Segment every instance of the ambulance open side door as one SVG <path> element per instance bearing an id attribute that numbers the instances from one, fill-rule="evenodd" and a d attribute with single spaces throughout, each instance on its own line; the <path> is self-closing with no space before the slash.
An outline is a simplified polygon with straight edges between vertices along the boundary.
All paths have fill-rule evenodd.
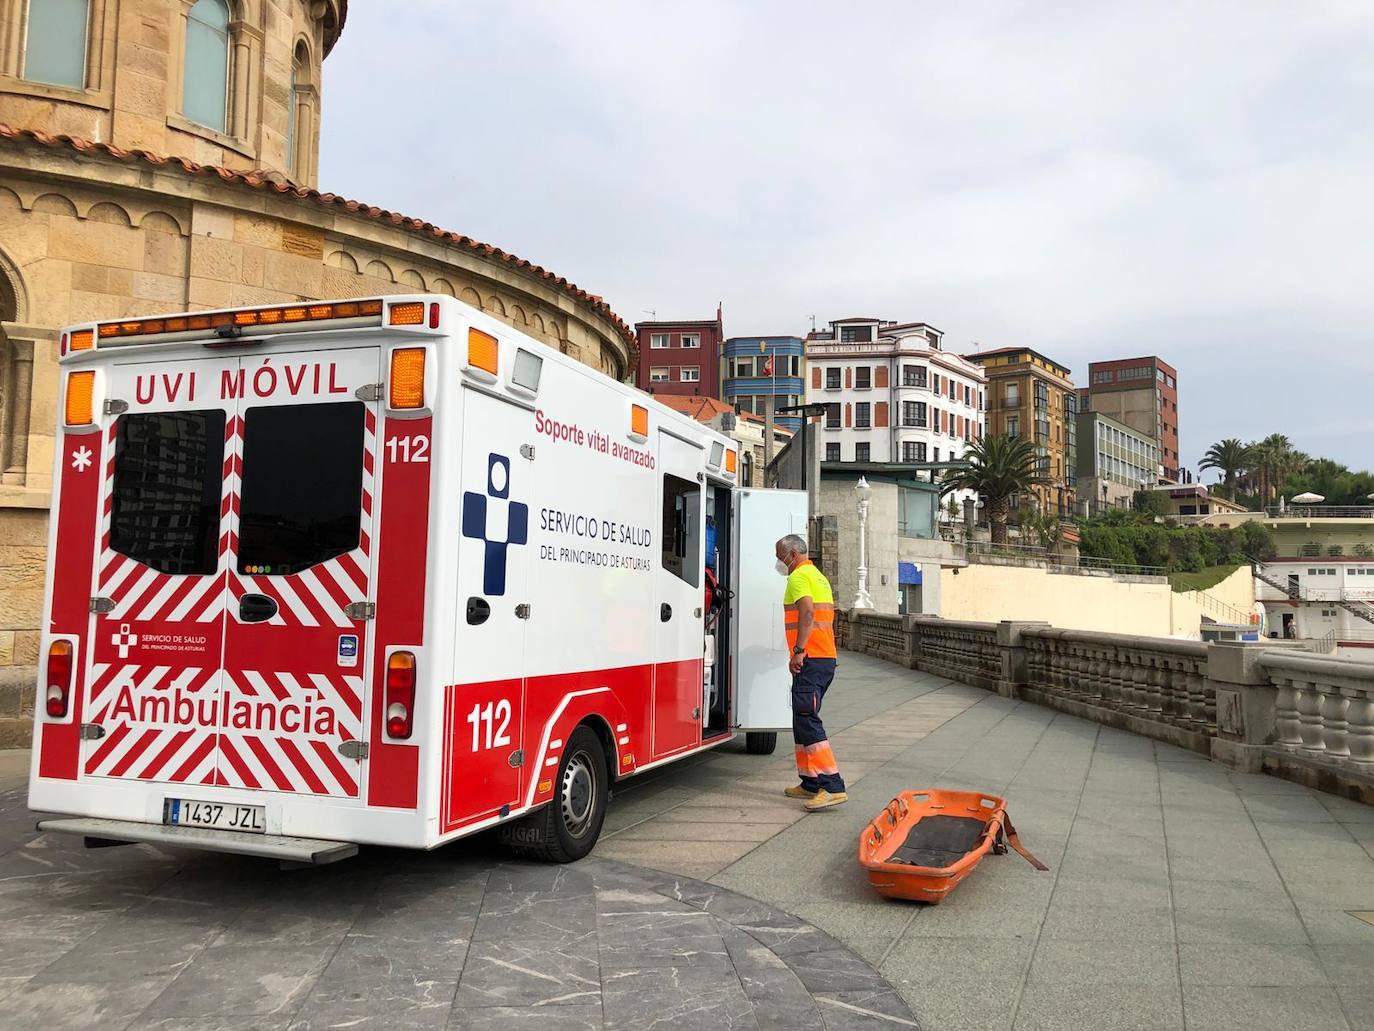
<path id="1" fill-rule="evenodd" d="M 790 697 L 791 677 L 788 668 L 789 652 L 783 626 L 783 599 L 786 580 L 775 571 L 774 545 L 785 534 L 807 534 L 807 496 L 805 491 L 765 489 L 740 489 L 735 493 L 731 578 L 735 592 L 732 602 L 731 641 L 735 729 L 746 731 L 787 731 L 792 725 Z"/>

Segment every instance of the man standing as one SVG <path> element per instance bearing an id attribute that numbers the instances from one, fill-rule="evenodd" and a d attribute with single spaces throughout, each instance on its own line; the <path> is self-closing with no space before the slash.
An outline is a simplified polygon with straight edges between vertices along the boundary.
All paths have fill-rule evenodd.
<path id="1" fill-rule="evenodd" d="M 824 695 L 834 678 L 837 662 L 833 625 L 834 601 L 830 583 L 808 558 L 806 541 L 798 535 L 787 535 L 775 544 L 778 572 L 787 577 L 784 599 L 785 631 L 791 651 L 789 669 L 793 675 L 792 694 L 793 730 L 800 785 L 785 788 L 785 796 L 804 800 L 807 811 L 817 811 L 847 802 L 847 792 L 819 714 Z"/>

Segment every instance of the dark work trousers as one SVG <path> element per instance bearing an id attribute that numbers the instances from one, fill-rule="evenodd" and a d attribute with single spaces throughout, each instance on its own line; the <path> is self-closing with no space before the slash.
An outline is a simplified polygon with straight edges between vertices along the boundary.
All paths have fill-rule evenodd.
<path id="1" fill-rule="evenodd" d="M 807 657 L 804 661 L 801 671 L 794 675 L 792 689 L 793 730 L 797 768 L 803 789 L 813 792 L 823 789 L 831 793 L 845 792 L 844 782 L 839 773 L 834 754 L 820 718 L 820 710 L 826 692 L 835 677 L 836 659 L 823 659 Z"/>

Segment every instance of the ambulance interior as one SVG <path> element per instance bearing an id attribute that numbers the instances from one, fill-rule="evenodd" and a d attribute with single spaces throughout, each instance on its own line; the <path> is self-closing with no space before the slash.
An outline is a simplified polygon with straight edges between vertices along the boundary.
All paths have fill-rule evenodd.
<path id="1" fill-rule="evenodd" d="M 706 494 L 705 529 L 706 605 L 704 609 L 704 705 L 703 738 L 709 738 L 729 731 L 729 687 L 730 683 L 729 650 L 731 609 L 730 602 L 734 594 L 730 571 L 732 491 L 729 487 L 708 482 Z"/>

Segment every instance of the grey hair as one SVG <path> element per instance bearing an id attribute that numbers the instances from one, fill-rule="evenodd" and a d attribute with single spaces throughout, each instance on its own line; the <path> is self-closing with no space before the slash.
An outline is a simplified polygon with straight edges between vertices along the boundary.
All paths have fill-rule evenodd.
<path id="1" fill-rule="evenodd" d="M 796 553 L 805 555 L 808 552 L 806 540 L 799 535 L 793 534 L 789 534 L 778 540 L 777 544 L 782 546 L 786 553 Z"/>

